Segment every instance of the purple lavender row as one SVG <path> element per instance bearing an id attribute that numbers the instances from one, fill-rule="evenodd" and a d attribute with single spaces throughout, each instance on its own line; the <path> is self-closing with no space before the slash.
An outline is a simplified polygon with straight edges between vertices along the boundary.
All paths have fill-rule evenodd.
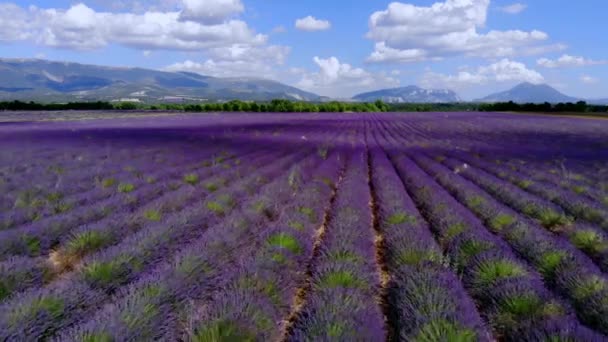
<path id="1" fill-rule="evenodd" d="M 285 205 L 291 208 L 291 204 L 299 195 L 296 188 L 303 186 L 307 188 L 315 170 L 321 159 L 314 156 L 295 165 L 285 174 L 267 185 L 256 195 L 247 199 L 240 210 L 236 210 L 222 222 L 211 228 L 199 239 L 192 242 L 185 246 L 176 258 L 177 262 L 165 265 L 148 277 L 124 290 L 124 296 L 89 319 L 62 334 L 59 340 L 78 341 L 83 339 L 105 337 L 114 340 L 127 340 L 144 337 L 155 340 L 178 340 L 184 337 L 184 324 L 188 325 L 197 320 L 190 316 L 187 320 L 178 318 L 198 310 L 198 303 L 206 298 L 211 298 L 211 293 L 229 286 L 235 286 L 238 280 L 241 286 L 254 285 L 254 279 L 244 278 L 245 274 L 237 273 L 239 261 L 248 262 L 247 257 L 254 254 L 269 227 L 279 220 L 281 208 Z M 255 320 L 269 313 L 259 307 L 249 307 L 248 311 L 236 313 Z M 150 283 L 163 290 L 148 296 Z M 248 307 L 246 302 L 239 301 L 235 304 L 240 308 Z M 124 317 L 143 317 L 135 323 Z M 226 303 L 221 312 L 231 311 L 232 307 Z M 154 309 L 152 314 L 148 314 L 150 306 Z M 183 261 L 188 261 L 187 267 L 183 266 Z M 260 207 L 259 203 L 264 203 L 264 210 Z M 294 177 L 300 179 L 294 183 Z M 205 323 L 212 324 L 205 319 Z"/>
<path id="2" fill-rule="evenodd" d="M 111 176 L 116 177 L 115 173 L 120 172 L 136 173 L 139 168 L 149 166 L 151 162 L 162 162 L 166 165 L 180 164 L 197 158 L 188 153 L 185 158 L 177 154 L 168 154 L 169 160 L 165 157 L 161 160 L 135 150 L 130 150 L 128 155 L 113 156 L 109 161 L 99 160 L 93 160 L 89 162 L 92 166 L 83 165 L 82 156 L 73 157 L 70 164 L 66 162 L 62 164 L 56 162 L 50 165 L 48 161 L 38 166 L 35 170 L 28 169 L 28 173 L 22 172 L 9 174 L 9 180 L 7 184 L 11 184 L 16 191 L 7 192 L 11 189 L 6 189 L 3 196 L 5 201 L 12 207 L 16 206 L 20 207 L 43 204 L 50 197 L 61 195 L 65 197 L 84 191 L 96 186 L 102 185 L 104 178 Z M 95 146 L 96 156 L 102 156 L 105 151 Z M 54 177 L 48 179 L 42 178 L 42 176 L 49 173 Z M 86 147 L 81 147 L 79 152 L 86 151 Z M 61 188 L 61 192 L 49 190 Z M 24 189 L 24 184 L 28 184 L 28 188 Z M 54 161 L 59 156 L 52 156 Z M 4 210 L 11 208 L 3 206 Z"/>
<path id="3" fill-rule="evenodd" d="M 120 173 L 114 174 L 106 174 L 106 178 L 100 179 L 92 188 L 78 188 L 82 185 L 75 180 L 71 180 L 67 186 L 62 187 L 62 192 L 52 192 L 43 196 L 43 200 L 39 197 L 27 199 L 23 205 L 4 214 L 0 214 L 1 229 L 20 228 L 19 225 L 33 221 L 38 221 L 43 218 L 59 214 L 69 215 L 69 211 L 73 208 L 91 204 L 106 199 L 123 188 L 130 187 L 137 188 L 171 177 L 182 176 L 187 173 L 189 169 L 200 168 L 201 160 L 211 157 L 215 159 L 216 150 L 210 149 L 205 151 L 201 151 L 186 161 L 177 165 L 163 168 L 146 176 L 132 169 L 124 170 Z M 94 177 L 90 176 L 87 180 L 91 181 Z M 229 159 L 227 154 L 223 159 Z M 73 196 L 67 195 L 77 193 Z"/>
<path id="4" fill-rule="evenodd" d="M 383 236 L 386 263 L 391 279 L 388 289 L 387 299 L 390 304 L 388 319 L 393 328 L 393 340 L 403 341 L 460 339 L 464 340 L 491 341 L 491 336 L 479 314 L 472 299 L 464 289 L 455 273 L 447 267 L 449 263 L 431 234 L 430 229 L 411 200 L 393 166 L 382 149 L 375 149 L 371 154 L 373 175 L 372 182 L 377 197 L 379 229 Z"/>
<path id="5" fill-rule="evenodd" d="M 132 213 L 119 214 L 91 225 L 86 225 L 73 231 L 61 241 L 49 257 L 32 258 L 16 257 L 0 263 L 0 301 L 12 293 L 34 286 L 41 286 L 50 281 L 66 270 L 72 269 L 85 256 L 118 243 L 127 237 L 146 227 L 151 222 L 166 222 L 172 213 L 178 212 L 187 206 L 193 200 L 199 201 L 210 193 L 220 190 L 230 184 L 233 178 L 248 171 L 254 171 L 250 168 L 266 165 L 273 160 L 272 156 L 246 159 L 245 165 L 222 176 L 213 176 L 202 182 L 205 186 L 185 186 L 178 190 L 167 193 L 157 198 L 150 203 Z"/>
<path id="6" fill-rule="evenodd" d="M 371 196 L 368 181 L 367 156 L 365 151 L 356 148 L 349 159 L 344 176 L 339 186 L 329 220 L 321 232 L 313 259 L 308 281 L 310 285 L 301 305 L 294 312 L 292 325 L 288 328 L 286 341 L 305 341 L 349 340 L 372 341 L 385 340 L 387 335 L 384 316 L 379 303 L 380 297 L 380 269 L 376 261 L 376 248 L 372 223 Z"/>
<path id="7" fill-rule="evenodd" d="M 116 210 L 120 210 L 124 212 L 130 212 L 142 204 L 146 203 L 167 192 L 175 190 L 188 181 L 185 177 L 193 177 L 194 173 L 188 173 L 181 175 L 179 180 L 171 178 L 173 174 L 166 174 L 166 178 L 160 179 L 155 183 L 131 192 L 119 192 L 107 199 L 97 203 L 93 206 L 82 207 L 64 215 L 60 215 L 36 222 L 23 228 L 0 232 L 0 239 L 4 242 L 0 247 L 0 260 L 5 260 L 8 256 L 19 255 L 35 256 L 47 253 L 59 243 L 61 239 L 77 227 L 106 218 Z M 194 171 L 198 171 L 203 168 L 203 173 L 210 174 L 212 170 L 207 170 L 203 165 Z M 197 181 L 199 176 L 195 175 Z"/>
<path id="8" fill-rule="evenodd" d="M 519 187 L 505 180 L 496 177 L 482 169 L 475 168 L 459 160 L 449 158 L 443 161 L 446 165 L 495 196 L 507 205 L 520 211 L 527 216 L 539 221 L 542 226 L 553 232 L 570 240 L 572 244 L 592 257 L 604 271 L 608 271 L 608 234 L 598 227 L 578 221 L 572 222 L 563 211 L 561 207 L 529 193 L 520 187 L 532 188 L 534 183 L 522 183 L 526 180 L 517 179 L 521 183 Z M 585 217 L 603 221 L 602 211 L 588 211 Z M 556 202 L 566 205 L 568 198 L 559 198 Z M 572 201 L 572 206 L 578 206 L 577 202 Z M 506 171 L 503 177 L 508 178 Z"/>
<path id="9" fill-rule="evenodd" d="M 587 341 L 596 341 L 605 339 L 580 324 L 573 313 L 545 288 L 540 275 L 514 254 L 512 250 L 504 241 L 490 233 L 476 217 L 462 206 L 406 156 L 393 156 L 399 173 L 417 205 L 424 214 L 461 277 L 465 287 L 475 300 L 481 313 L 493 327 L 495 334 L 507 340 L 544 340 L 554 338 Z"/>
<path id="10" fill-rule="evenodd" d="M 181 212 L 166 223 L 151 225 L 126 239 L 120 244 L 85 258 L 81 266 L 78 270 L 51 284 L 40 289 L 34 289 L 15 296 L 1 306 L 0 315 L 0 338 L 17 339 L 36 339 L 48 337 L 54 333 L 78 322 L 97 310 L 121 287 L 136 280 L 166 261 L 188 241 L 204 236 L 207 228 L 218 223 L 231 212 L 242 205 L 242 198 L 246 198 L 249 191 L 255 192 L 265 183 L 283 173 L 286 166 L 300 159 L 299 154 L 262 168 L 258 173 L 249 175 L 233 185 L 222 194 L 218 194 L 194 204 Z M 61 308 L 71 308 L 77 305 L 80 309 L 61 310 L 50 317 L 44 316 L 55 310 L 39 305 L 40 300 L 60 303 Z M 92 297 L 84 302 L 83 297 Z"/>
<path id="11" fill-rule="evenodd" d="M 335 153 L 326 160 L 317 171 L 307 170 L 314 178 L 297 191 L 292 203 L 284 206 L 281 214 L 276 221 L 257 236 L 247 248 L 249 253 L 240 253 L 239 262 L 233 267 L 220 269 L 218 274 L 225 286 L 218 286 L 209 300 L 197 305 L 189 330 L 189 340 L 204 340 L 217 329 L 228 330 L 222 338 L 226 339 L 246 337 L 258 340 L 279 340 L 283 337 L 290 312 L 298 291 L 306 282 L 306 266 L 313 255 L 313 243 L 317 228 L 322 225 L 341 170 L 344 164 L 344 159 L 342 153 Z"/>
<path id="12" fill-rule="evenodd" d="M 460 159 L 464 160 L 472 165 L 497 177 L 512 183 L 524 190 L 550 201 L 563 208 L 569 214 L 575 217 L 598 225 L 607 230 L 608 230 L 608 209 L 596 202 L 581 195 L 585 190 L 577 188 L 572 189 L 561 189 L 557 186 L 544 184 L 533 181 L 529 177 L 522 173 L 514 170 L 505 171 L 496 165 L 473 158 L 466 158 L 462 156 Z"/>
<path id="13" fill-rule="evenodd" d="M 608 305 L 598 303 L 590 307 L 586 307 L 585 298 L 604 291 L 593 289 L 586 289 L 586 284 L 598 284 L 601 288 L 608 287 L 608 280 L 588 258 L 566 241 L 553 235 L 538 225 L 525 219 L 520 215 L 484 193 L 480 188 L 444 167 L 423 156 L 415 157 L 416 162 L 459 200 L 486 222 L 486 226 L 510 244 L 520 255 L 531 263 L 542 275 L 546 283 L 556 289 L 560 295 L 567 297 L 574 305 L 575 310 L 582 321 L 595 329 L 607 334 L 608 330 L 597 322 L 601 321 L 603 313 L 608 312 Z M 604 292 L 604 296 L 608 297 L 608 292 Z M 580 278 L 571 278 L 575 276 Z"/>

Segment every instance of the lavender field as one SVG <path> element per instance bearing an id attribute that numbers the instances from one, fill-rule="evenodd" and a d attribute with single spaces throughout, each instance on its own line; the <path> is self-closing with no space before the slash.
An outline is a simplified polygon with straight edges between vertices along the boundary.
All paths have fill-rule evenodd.
<path id="1" fill-rule="evenodd" d="M 46 122 L 40 113 L 20 122 L 13 113 L 0 126 L 0 340 L 15 341 L 423 341 L 608 341 L 608 120 L 484 113 L 335 114 L 234 114 L 161 116 Z"/>

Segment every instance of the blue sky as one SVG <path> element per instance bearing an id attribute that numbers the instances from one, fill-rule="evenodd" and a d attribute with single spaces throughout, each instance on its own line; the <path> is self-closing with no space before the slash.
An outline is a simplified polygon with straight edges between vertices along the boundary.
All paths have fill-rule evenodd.
<path id="1" fill-rule="evenodd" d="M 608 54 L 606 30 L 601 27 L 608 9 L 608 3 L 602 0 L 587 0 L 583 2 L 480 0 L 412 0 L 399 2 L 381 1 L 312 0 L 302 1 L 268 0 L 141 0 L 137 1 L 91 0 L 40 0 L 5 2 L 0 2 L 0 58 L 39 58 L 118 66 L 134 66 L 167 70 L 187 70 L 220 77 L 261 77 L 273 79 L 327 96 L 348 97 L 363 91 L 414 84 L 429 88 L 450 88 L 467 100 L 508 88 L 520 82 L 547 83 L 569 95 L 588 98 L 608 98 Z"/>

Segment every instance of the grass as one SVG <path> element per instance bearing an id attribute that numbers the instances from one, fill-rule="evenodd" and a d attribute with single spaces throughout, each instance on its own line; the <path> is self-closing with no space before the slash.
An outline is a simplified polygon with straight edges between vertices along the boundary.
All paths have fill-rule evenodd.
<path id="1" fill-rule="evenodd" d="M 398 213 L 393 214 L 387 218 L 386 222 L 390 225 L 397 225 L 406 223 L 411 224 L 412 224 L 416 223 L 416 219 L 415 217 L 404 212 L 396 212 Z"/>
<path id="2" fill-rule="evenodd" d="M 543 226 L 548 229 L 552 229 L 566 225 L 570 223 L 568 218 L 564 215 L 553 210 L 549 209 L 543 209 L 538 214 L 538 218 Z"/>
<path id="3" fill-rule="evenodd" d="M 585 251 L 597 253 L 606 250 L 608 247 L 601 235 L 596 232 L 592 230 L 580 230 L 575 232 L 570 236 L 570 240 L 576 247 Z"/>
<path id="4" fill-rule="evenodd" d="M 304 230 L 305 227 L 303 223 L 296 221 L 292 221 L 288 223 L 288 226 L 293 229 L 300 231 Z"/>
<path id="5" fill-rule="evenodd" d="M 195 342 L 235 342 L 239 341 L 248 342 L 253 342 L 256 340 L 256 336 L 249 332 L 241 330 L 232 322 L 225 320 L 218 320 L 207 323 L 203 326 L 196 329 L 191 339 Z"/>
<path id="6" fill-rule="evenodd" d="M 218 190 L 219 188 L 219 187 L 216 183 L 210 182 L 206 183 L 205 182 L 204 187 L 205 189 L 210 192 L 214 192 Z"/>
<path id="7" fill-rule="evenodd" d="M 438 265 L 443 263 L 444 259 L 442 255 L 436 251 L 427 249 L 408 249 L 397 254 L 396 259 L 397 264 L 403 264 L 412 266 L 416 266 L 420 265 L 425 262 L 430 262 Z"/>
<path id="8" fill-rule="evenodd" d="M 122 183 L 118 185 L 118 192 L 123 193 L 130 193 L 134 191 L 135 190 L 135 186 L 133 184 L 129 183 Z"/>
<path id="9" fill-rule="evenodd" d="M 490 221 L 490 226 L 495 230 L 501 230 L 511 225 L 516 221 L 515 217 L 512 216 L 507 214 L 500 214 L 496 216 Z"/>
<path id="10" fill-rule="evenodd" d="M 101 333 L 86 333 L 83 335 L 79 337 L 80 341 L 85 342 L 113 342 L 113 338 L 110 334 L 103 332 L 99 332 Z"/>
<path id="11" fill-rule="evenodd" d="M 282 249 L 286 249 L 295 254 L 299 254 L 301 252 L 301 248 L 297 240 L 292 236 L 286 233 L 278 233 L 271 236 L 268 240 L 268 244 L 273 247 L 281 248 Z"/>
<path id="12" fill-rule="evenodd" d="M 22 241 L 23 241 L 25 245 L 29 255 L 36 256 L 34 255 L 39 255 L 41 250 L 41 243 L 39 238 L 29 235 L 26 234 L 22 236 Z"/>
<path id="13" fill-rule="evenodd" d="M 356 288 L 362 285 L 362 281 L 349 271 L 334 271 L 326 274 L 320 279 L 319 286 L 322 288 L 335 288 L 339 287 L 348 288 Z"/>
<path id="14" fill-rule="evenodd" d="M 434 342 L 439 341 L 462 342 L 473 342 L 478 340 L 475 331 L 461 327 L 454 323 L 442 318 L 437 318 L 427 323 L 420 328 L 415 336 L 410 340 L 414 342 Z"/>
<path id="15" fill-rule="evenodd" d="M 540 271 L 545 277 L 552 278 L 556 269 L 568 255 L 565 251 L 549 251 L 541 255 L 539 262 L 539 267 Z"/>
<path id="16" fill-rule="evenodd" d="M 199 180 L 199 176 L 197 174 L 191 173 L 192 174 L 188 174 L 183 177 L 184 182 L 186 183 L 194 186 L 194 185 L 198 184 Z"/>
<path id="17" fill-rule="evenodd" d="M 584 300 L 606 289 L 607 288 L 606 283 L 602 278 L 596 275 L 592 275 L 584 279 L 579 280 L 575 286 L 574 291 L 574 297 L 579 300 Z"/>
<path id="18" fill-rule="evenodd" d="M 467 230 L 467 226 L 463 223 L 454 223 L 456 224 L 452 224 L 448 227 L 443 235 L 445 240 L 450 241 L 454 238 Z"/>
<path id="19" fill-rule="evenodd" d="M 112 178 L 106 178 L 101 181 L 101 183 L 102 187 L 107 189 L 115 186 L 117 182 L 116 179 Z"/>
<path id="20" fill-rule="evenodd" d="M 497 260 L 488 260 L 481 263 L 476 267 L 474 279 L 475 285 L 479 288 L 483 288 L 490 286 L 496 282 L 504 279 L 521 277 L 527 275 L 527 271 L 521 266 L 513 261 L 506 259 L 499 259 Z"/>
<path id="21" fill-rule="evenodd" d="M 95 231 L 86 231 L 76 235 L 66 243 L 65 248 L 65 254 L 73 256 L 83 256 L 92 252 L 100 249 L 106 245 L 109 242 L 110 238 L 108 235 L 101 232 Z"/>
<path id="22" fill-rule="evenodd" d="M 225 214 L 225 210 L 224 206 L 220 203 L 215 201 L 209 201 L 211 202 L 207 202 L 206 205 L 207 209 L 218 215 L 223 215 Z"/>
<path id="23" fill-rule="evenodd" d="M 302 214 L 307 216 L 310 222 L 313 223 L 315 222 L 316 218 L 315 212 L 314 209 L 313 209 L 309 207 L 300 207 L 298 211 Z"/>
<path id="24" fill-rule="evenodd" d="M 144 212 L 144 216 L 147 220 L 157 222 L 161 221 L 162 217 L 162 215 L 159 211 L 155 210 L 148 210 Z"/>
<path id="25" fill-rule="evenodd" d="M 34 320 L 43 313 L 48 314 L 53 319 L 57 319 L 64 313 L 65 307 L 63 300 L 52 296 L 43 296 L 45 297 L 38 298 L 28 304 L 15 307 L 15 310 L 10 313 L 10 321 L 16 325 L 25 320 Z"/>
<path id="26" fill-rule="evenodd" d="M 471 240 L 471 239 L 463 242 L 459 250 L 458 261 L 457 263 L 459 267 L 463 267 L 468 263 L 470 259 L 481 253 L 489 250 L 495 247 L 491 243 L 483 241 Z"/>

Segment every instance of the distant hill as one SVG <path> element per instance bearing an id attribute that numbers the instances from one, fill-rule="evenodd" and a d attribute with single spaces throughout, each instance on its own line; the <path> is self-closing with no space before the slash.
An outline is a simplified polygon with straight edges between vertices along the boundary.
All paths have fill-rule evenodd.
<path id="1" fill-rule="evenodd" d="M 579 99 L 565 95 L 557 90 L 546 84 L 539 84 L 537 85 L 525 82 L 518 85 L 509 90 L 489 95 L 481 99 L 476 100 L 476 102 L 507 102 L 512 101 L 516 103 L 545 103 L 543 102 L 556 103 L 577 102 Z"/>
<path id="2" fill-rule="evenodd" d="M 368 102 L 372 102 L 377 100 L 381 100 L 387 103 L 445 103 L 460 102 L 461 100 L 456 93 L 450 90 L 442 89 L 425 89 L 415 86 L 409 86 L 397 88 L 385 89 L 359 94 L 353 97 L 354 100 Z"/>
<path id="3" fill-rule="evenodd" d="M 588 99 L 586 102 L 590 104 L 601 105 L 608 105 L 608 98 L 604 99 Z"/>
<path id="4" fill-rule="evenodd" d="M 249 78 L 218 78 L 186 72 L 169 72 L 137 68 L 110 67 L 32 59 L 0 59 L 0 100 L 67 101 L 99 100 L 108 101 L 124 99 L 135 99 L 145 102 L 161 102 L 180 101 L 184 99 L 197 100 L 230 100 L 234 99 L 264 101 L 272 99 L 281 99 L 311 101 L 321 100 L 321 96 L 270 80 Z"/>

